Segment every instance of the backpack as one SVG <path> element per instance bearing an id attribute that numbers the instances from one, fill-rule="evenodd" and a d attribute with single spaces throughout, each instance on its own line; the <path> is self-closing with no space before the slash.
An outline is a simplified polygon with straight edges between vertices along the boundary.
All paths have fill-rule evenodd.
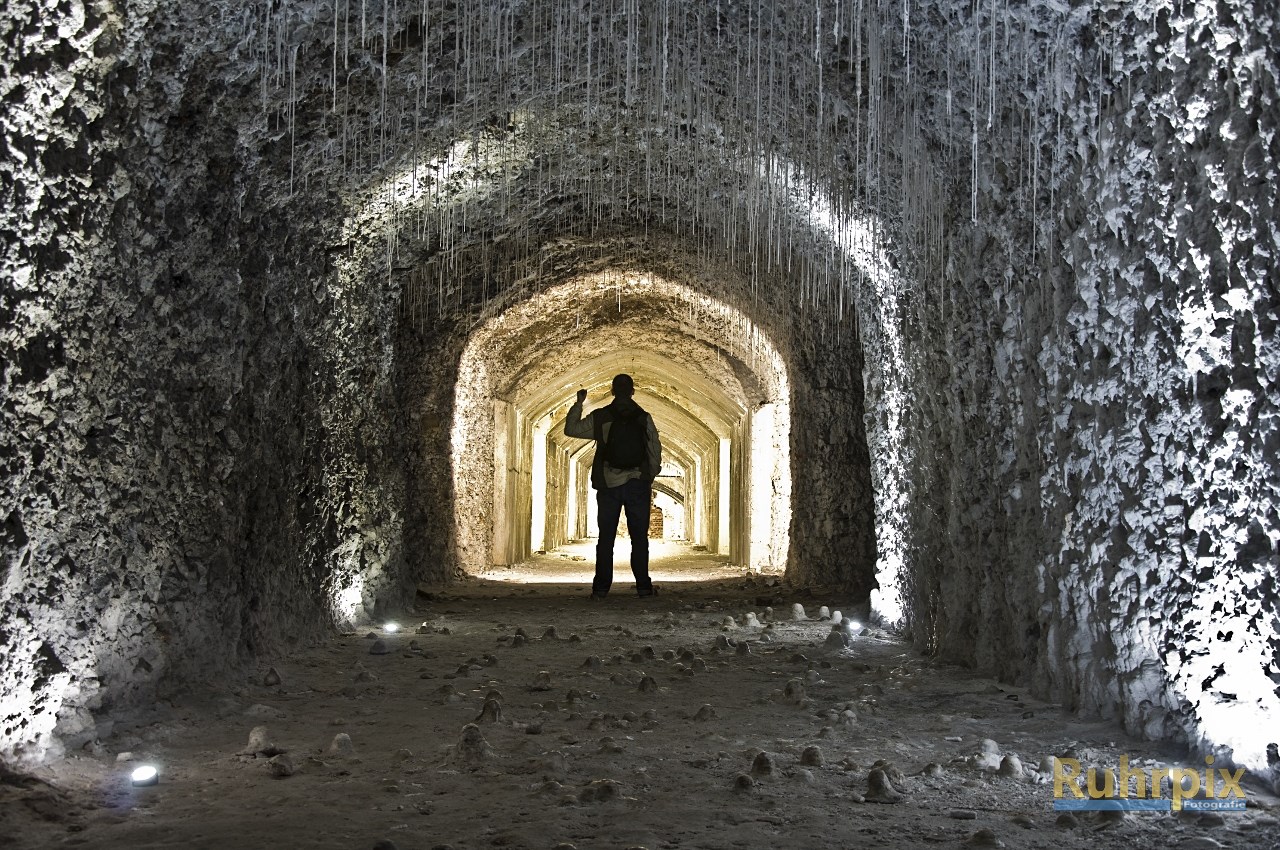
<path id="1" fill-rule="evenodd" d="M 638 408 L 632 415 L 615 417 L 612 421 L 604 451 L 605 462 L 611 467 L 622 470 L 641 468 L 645 463 L 647 455 L 646 413 Z"/>

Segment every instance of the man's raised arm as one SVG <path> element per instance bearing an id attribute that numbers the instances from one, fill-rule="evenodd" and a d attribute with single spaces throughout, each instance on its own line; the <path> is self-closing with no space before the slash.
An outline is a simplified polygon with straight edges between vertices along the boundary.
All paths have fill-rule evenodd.
<path id="1" fill-rule="evenodd" d="M 564 430 L 566 436 L 575 438 L 588 439 L 594 438 L 594 425 L 591 414 L 584 419 L 582 415 L 583 407 L 587 394 L 586 390 L 579 390 L 576 400 L 569 410 L 566 419 Z"/>

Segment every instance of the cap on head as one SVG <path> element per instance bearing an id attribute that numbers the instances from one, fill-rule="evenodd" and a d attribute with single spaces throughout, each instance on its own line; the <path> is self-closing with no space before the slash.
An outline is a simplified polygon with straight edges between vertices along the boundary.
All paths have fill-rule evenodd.
<path id="1" fill-rule="evenodd" d="M 634 393 L 634 385 L 633 380 L 630 375 L 624 374 L 619 374 L 613 378 L 611 387 L 612 393 L 615 397 L 623 397 L 630 398 Z"/>

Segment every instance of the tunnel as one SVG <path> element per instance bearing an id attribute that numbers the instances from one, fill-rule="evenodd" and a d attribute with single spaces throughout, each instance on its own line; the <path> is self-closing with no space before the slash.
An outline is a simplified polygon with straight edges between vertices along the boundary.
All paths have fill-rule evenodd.
<path id="1" fill-rule="evenodd" d="M 463 549 L 487 556 L 463 567 L 521 563 L 534 551 L 553 549 L 570 540 L 586 538 L 595 525 L 589 477 L 596 444 L 563 435 L 568 406 L 579 386 L 600 403 L 609 399 L 609 384 L 614 374 L 631 374 L 637 385 L 636 400 L 654 416 L 667 458 L 654 490 L 671 498 L 686 540 L 756 570 L 783 571 L 787 565 L 790 524 L 790 392 L 782 359 L 754 324 L 725 305 L 682 286 L 642 275 L 608 271 L 551 288 L 474 330 L 460 363 L 452 444 L 455 487 L 461 501 L 484 503 L 483 494 L 494 493 L 491 511 L 460 513 L 457 536 Z"/>
<path id="2" fill-rule="evenodd" d="M 98 753 L 119 719 L 211 682 L 234 693 L 248 670 L 378 629 L 502 573 L 594 539 L 593 442 L 565 436 L 565 415 L 579 388 L 591 410 L 608 403 L 613 375 L 631 374 L 665 448 L 652 496 L 664 540 L 735 573 L 735 591 L 762 610 L 837 600 L 918 664 L 952 664 L 1133 736 L 1232 767 L 1274 791 L 1280 690 L 1277 273 L 1276 10 L 1262 0 L 988 3 L 949 0 L 671 3 L 664 0 L 367 0 L 181 0 L 166 4 L 19 0 L 0 11 L 3 92 L 0 457 L 0 759 L 12 776 Z M 649 632 L 706 613 L 691 597 Z M 491 635 L 474 626 L 474 659 L 485 659 Z"/>

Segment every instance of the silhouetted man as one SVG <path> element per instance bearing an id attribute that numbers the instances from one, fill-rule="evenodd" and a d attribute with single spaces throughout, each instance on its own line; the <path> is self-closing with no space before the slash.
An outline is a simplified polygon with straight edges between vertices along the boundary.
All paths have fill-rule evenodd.
<path id="1" fill-rule="evenodd" d="M 649 552 L 648 535 L 652 484 L 661 466 L 661 443 L 652 417 L 634 402 L 634 382 L 628 374 L 619 374 L 612 381 L 613 402 L 583 417 L 582 410 L 588 391 L 581 389 L 568 413 L 563 433 L 570 437 L 596 440 L 596 451 L 591 474 L 591 485 L 597 492 L 599 536 L 591 598 L 604 599 L 612 585 L 614 547 L 620 515 L 624 510 L 631 541 L 631 566 L 638 594 L 644 598 L 657 592 L 651 581 L 648 568 Z"/>

